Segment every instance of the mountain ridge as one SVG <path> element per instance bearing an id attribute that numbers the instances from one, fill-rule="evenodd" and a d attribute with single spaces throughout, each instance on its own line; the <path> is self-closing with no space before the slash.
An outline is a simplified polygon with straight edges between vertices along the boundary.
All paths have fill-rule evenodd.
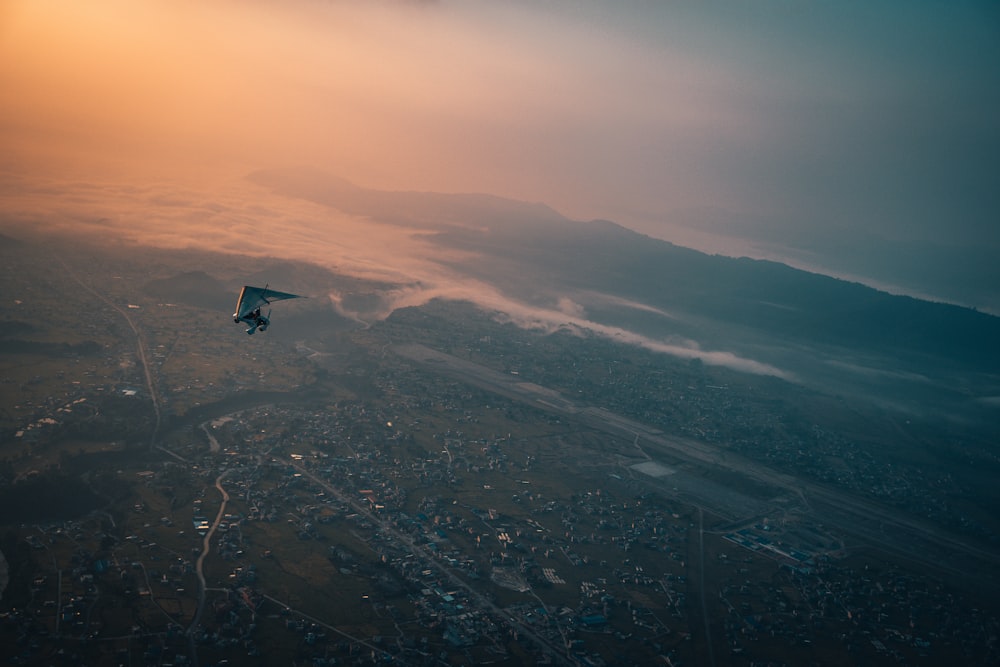
<path id="1" fill-rule="evenodd" d="M 994 342 L 1000 339 L 1000 318 L 968 307 L 889 293 L 870 286 L 768 260 L 712 255 L 647 236 L 607 220 L 574 221 L 545 206 L 490 195 L 393 192 L 362 188 L 316 169 L 254 171 L 248 178 L 279 193 L 308 200 L 380 222 L 430 228 L 432 242 L 444 248 L 462 250 L 460 257 L 441 261 L 448 266 L 533 303 L 544 304 L 585 292 L 607 293 L 665 311 L 680 312 L 727 326 L 745 327 L 789 344 L 822 344 L 918 358 L 942 358 L 979 371 L 1000 372 L 1000 355 Z"/>

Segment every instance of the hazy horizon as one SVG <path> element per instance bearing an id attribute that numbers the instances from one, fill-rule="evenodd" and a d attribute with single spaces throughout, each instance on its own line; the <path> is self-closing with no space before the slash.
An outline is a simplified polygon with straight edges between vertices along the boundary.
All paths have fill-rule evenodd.
<path id="1" fill-rule="evenodd" d="M 96 233 L 101 229 L 146 243 L 238 250 L 316 260 L 367 276 L 404 281 L 434 277 L 444 291 L 457 277 L 441 273 L 441 247 L 430 248 L 414 230 L 398 230 L 269 193 L 244 178 L 258 169 L 308 165 L 376 190 L 477 192 L 546 205 L 574 220 L 607 219 L 656 238 L 713 253 L 766 258 L 898 292 L 1000 312 L 1000 230 L 995 222 L 1000 192 L 991 164 L 1000 142 L 1000 11 L 987 3 L 923 6 L 672 3 L 385 1 L 213 3 L 103 0 L 74 6 L 14 0 L 0 9 L 0 186 L 5 222 Z"/>

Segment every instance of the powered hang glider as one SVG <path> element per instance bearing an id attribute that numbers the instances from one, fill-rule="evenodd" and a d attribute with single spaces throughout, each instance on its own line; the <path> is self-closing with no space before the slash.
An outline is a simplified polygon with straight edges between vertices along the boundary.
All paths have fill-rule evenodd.
<path id="1" fill-rule="evenodd" d="M 261 288 L 247 285 L 241 290 L 233 317 L 236 324 L 243 323 L 249 325 L 246 334 L 253 335 L 258 329 L 265 332 L 270 322 L 270 308 L 267 315 L 261 314 L 261 307 L 276 301 L 295 298 L 304 298 L 299 295 L 268 289 L 268 287 Z"/>

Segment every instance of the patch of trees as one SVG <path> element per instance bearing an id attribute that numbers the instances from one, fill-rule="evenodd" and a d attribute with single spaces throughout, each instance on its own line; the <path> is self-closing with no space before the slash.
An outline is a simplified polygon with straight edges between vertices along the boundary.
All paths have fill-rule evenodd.
<path id="1" fill-rule="evenodd" d="M 103 347 L 95 341 L 86 341 L 76 344 L 32 341 L 19 339 L 4 340 L 4 345 L 0 347 L 0 354 L 7 354 L 11 355 L 22 354 L 57 357 L 94 356 L 103 351 Z"/>
<path id="2" fill-rule="evenodd" d="M 36 475 L 0 489 L 0 525 L 45 523 L 45 522 L 65 520 L 80 516 L 103 505 L 103 501 L 82 479 L 53 472 Z"/>

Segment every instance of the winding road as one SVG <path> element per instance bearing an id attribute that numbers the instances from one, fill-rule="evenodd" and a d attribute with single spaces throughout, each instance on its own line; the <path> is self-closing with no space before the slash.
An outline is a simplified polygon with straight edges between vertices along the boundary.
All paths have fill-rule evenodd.
<path id="1" fill-rule="evenodd" d="M 198 667 L 197 649 L 195 637 L 206 598 L 206 582 L 203 570 L 205 559 L 210 552 L 211 540 L 225 513 L 227 503 L 229 499 L 229 495 L 222 485 L 222 481 L 230 471 L 226 470 L 215 479 L 215 487 L 223 498 L 216 516 L 209 529 L 204 536 L 200 553 L 196 563 L 195 569 L 199 584 L 198 601 L 197 609 L 187 630 L 190 647 L 191 662 L 194 667 Z"/>

